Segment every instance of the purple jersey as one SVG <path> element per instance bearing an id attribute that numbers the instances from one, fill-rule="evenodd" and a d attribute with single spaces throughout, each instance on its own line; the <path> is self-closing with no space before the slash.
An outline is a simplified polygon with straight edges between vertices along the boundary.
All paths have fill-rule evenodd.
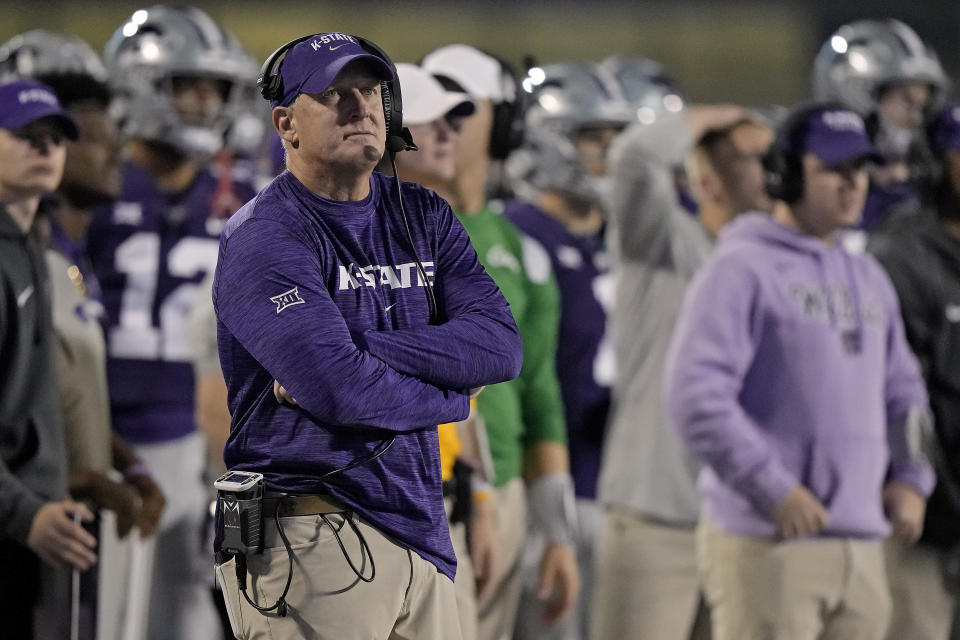
<path id="1" fill-rule="evenodd" d="M 437 424 L 466 418 L 470 410 L 466 389 L 512 379 L 519 372 L 523 349 L 509 307 L 496 285 L 480 265 L 466 233 L 444 200 L 416 184 L 402 183 L 403 199 L 416 252 L 412 252 L 397 200 L 395 179 L 373 173 L 367 198 L 354 202 L 331 201 L 313 194 L 289 172 L 283 172 L 230 220 L 222 237 L 213 294 L 218 321 L 218 348 L 233 418 L 224 456 L 228 468 L 262 472 L 270 489 L 299 493 L 325 493 L 369 520 L 384 533 L 431 562 L 452 579 L 456 565 L 442 500 Z M 272 389 L 275 378 L 297 401 L 297 406 L 276 403 Z M 427 287 L 433 288 L 438 308 L 437 320 L 431 325 Z M 416 267 L 415 254 L 422 260 L 423 272 Z"/>
<path id="2" fill-rule="evenodd" d="M 884 188 L 871 184 L 858 228 L 870 232 L 880 227 L 887 219 L 893 210 L 908 208 L 912 209 L 911 203 L 916 203 L 918 198 L 916 190 L 909 183 L 898 183 L 888 188 Z"/>
<path id="3" fill-rule="evenodd" d="M 561 308 L 556 365 L 564 405 L 568 436 L 570 463 L 577 496 L 595 499 L 604 432 L 610 401 L 610 386 L 613 375 L 613 357 L 605 334 L 606 318 L 605 306 L 611 299 L 608 259 L 598 235 L 574 235 L 560 222 L 548 216 L 531 204 L 516 201 L 507 205 L 505 214 L 521 231 L 540 243 L 549 254 L 561 298 Z"/>
<path id="4" fill-rule="evenodd" d="M 162 191 L 148 172 L 130 161 L 123 166 L 123 189 L 117 202 L 97 210 L 88 235 L 88 252 L 101 288 L 106 314 L 107 366 L 113 426 L 119 434 L 132 443 L 164 442 L 195 431 L 193 371 L 184 322 L 198 294 L 198 283 L 216 266 L 218 239 L 228 215 L 255 194 L 251 186 L 218 178 L 209 171 L 201 171 L 187 190 L 176 195 Z"/>

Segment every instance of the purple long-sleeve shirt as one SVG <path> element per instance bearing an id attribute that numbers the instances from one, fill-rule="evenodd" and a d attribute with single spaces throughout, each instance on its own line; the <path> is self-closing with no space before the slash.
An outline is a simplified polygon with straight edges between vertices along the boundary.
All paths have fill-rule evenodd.
<path id="1" fill-rule="evenodd" d="M 213 296 L 218 319 L 218 343 L 233 419 L 224 457 L 227 467 L 263 472 L 269 488 L 298 493 L 321 492 L 331 495 L 453 578 L 456 564 L 443 507 L 436 424 L 465 418 L 469 411 L 468 389 L 515 378 L 521 365 L 522 345 L 506 300 L 478 262 L 467 235 L 445 201 L 419 185 L 400 182 L 411 233 L 429 285 L 418 272 L 400 213 L 394 179 L 374 173 L 368 198 L 355 202 L 332 202 L 314 194 L 286 171 L 230 219 L 222 237 Z M 321 475 L 371 456 L 396 436 L 384 455 L 320 481 Z M 277 404 L 272 392 L 274 378 L 290 392 L 300 406 Z M 432 286 L 439 308 L 438 322 L 430 326 L 427 286 Z"/>
<path id="2" fill-rule="evenodd" d="M 848 254 L 839 243 L 830 245 L 787 228 L 763 214 L 745 214 L 723 230 L 717 252 L 693 282 L 673 342 L 667 368 L 668 413 L 687 446 L 707 463 L 699 478 L 706 514 L 722 529 L 735 534 L 766 537 L 776 535 L 769 511 L 797 484 L 805 486 L 825 505 L 831 519 L 823 535 L 880 538 L 890 533 L 882 508 L 882 485 L 889 479 L 900 480 L 927 496 L 933 487 L 933 474 L 922 453 L 908 446 L 906 419 L 911 412 L 928 412 L 927 397 L 917 363 L 906 342 L 896 296 L 888 277 L 871 257 Z"/>

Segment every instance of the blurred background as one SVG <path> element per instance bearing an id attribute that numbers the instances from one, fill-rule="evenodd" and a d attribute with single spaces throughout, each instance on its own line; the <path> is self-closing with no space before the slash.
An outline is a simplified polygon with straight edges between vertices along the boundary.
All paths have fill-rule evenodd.
<path id="1" fill-rule="evenodd" d="M 223 0 L 176 3 L 200 6 L 237 35 L 258 61 L 292 37 L 323 31 L 342 31 L 360 34 L 382 45 L 396 61 L 413 61 L 440 45 L 459 41 L 483 48 L 519 66 L 528 54 L 540 63 L 570 59 L 597 60 L 614 53 L 646 56 L 662 63 L 692 100 L 701 102 L 729 100 L 747 104 L 790 103 L 808 96 L 812 61 L 819 46 L 839 24 L 858 18 L 894 17 L 906 22 L 937 51 L 955 86 L 960 78 L 960 2 L 947 0 L 873 1 L 868 3 L 831 0 L 744 2 L 725 0 L 647 0 L 640 2 L 517 0 L 510 2 L 375 2 L 371 1 L 329 2 Z M 135 10 L 153 3 L 53 1 L 26 3 L 0 1 L 0 42 L 24 30 L 40 27 L 80 35 L 100 51 L 112 32 Z"/>

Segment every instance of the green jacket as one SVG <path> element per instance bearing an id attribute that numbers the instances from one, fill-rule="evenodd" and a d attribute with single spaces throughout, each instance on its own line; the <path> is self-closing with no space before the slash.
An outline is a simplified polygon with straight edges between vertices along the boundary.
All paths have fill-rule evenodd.
<path id="1" fill-rule="evenodd" d="M 501 486 L 522 474 L 524 452 L 528 447 L 543 442 L 567 443 L 561 396 L 555 370 L 555 358 L 559 316 L 559 295 L 551 270 L 549 256 L 539 244 L 523 235 L 506 219 L 486 209 L 472 216 L 458 214 L 482 265 L 500 288 L 510 306 L 524 343 L 524 360 L 520 375 L 514 380 L 487 387 L 477 398 L 477 409 L 485 423 L 495 471 L 494 485 Z"/>

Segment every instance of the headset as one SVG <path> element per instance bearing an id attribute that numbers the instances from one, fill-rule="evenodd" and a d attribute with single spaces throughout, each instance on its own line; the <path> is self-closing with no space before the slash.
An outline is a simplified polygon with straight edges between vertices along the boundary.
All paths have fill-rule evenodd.
<path id="1" fill-rule="evenodd" d="M 529 99 L 528 94 L 522 88 L 520 80 L 516 75 L 512 66 L 504 60 L 485 50 L 477 50 L 496 61 L 500 68 L 500 101 L 493 103 L 493 108 L 488 155 L 494 160 L 505 160 L 512 151 L 522 146 L 525 127 L 525 114 Z M 465 88 L 454 79 L 446 75 L 432 74 L 446 90 L 466 93 Z"/>
<path id="2" fill-rule="evenodd" d="M 520 81 L 511 65 L 504 60 L 488 52 L 484 52 L 499 63 L 500 67 L 503 100 L 493 105 L 492 127 L 490 136 L 489 153 L 492 159 L 503 160 L 507 158 L 512 151 L 520 147 L 523 142 L 525 126 L 524 120 L 529 94 L 522 89 Z M 508 98 L 511 87 L 513 99 Z"/>
<path id="3" fill-rule="evenodd" d="M 402 95 L 394 64 L 385 51 L 373 42 L 359 36 L 351 35 L 365 51 L 387 63 L 392 73 L 392 78 L 381 82 L 381 94 L 384 110 L 386 130 L 386 150 L 391 153 L 407 150 L 417 150 L 410 131 L 402 126 Z M 269 101 L 278 100 L 283 96 L 284 90 L 282 75 L 277 67 L 282 56 L 296 45 L 317 35 L 312 34 L 294 39 L 281 46 L 267 57 L 260 69 L 256 83 L 262 96 Z"/>
<path id="4" fill-rule="evenodd" d="M 802 199 L 804 188 L 801 139 L 811 118 L 824 111 L 833 110 L 849 111 L 849 108 L 837 102 L 805 102 L 792 109 L 778 128 L 774 141 L 762 161 L 765 191 L 772 198 L 792 205 Z"/>

